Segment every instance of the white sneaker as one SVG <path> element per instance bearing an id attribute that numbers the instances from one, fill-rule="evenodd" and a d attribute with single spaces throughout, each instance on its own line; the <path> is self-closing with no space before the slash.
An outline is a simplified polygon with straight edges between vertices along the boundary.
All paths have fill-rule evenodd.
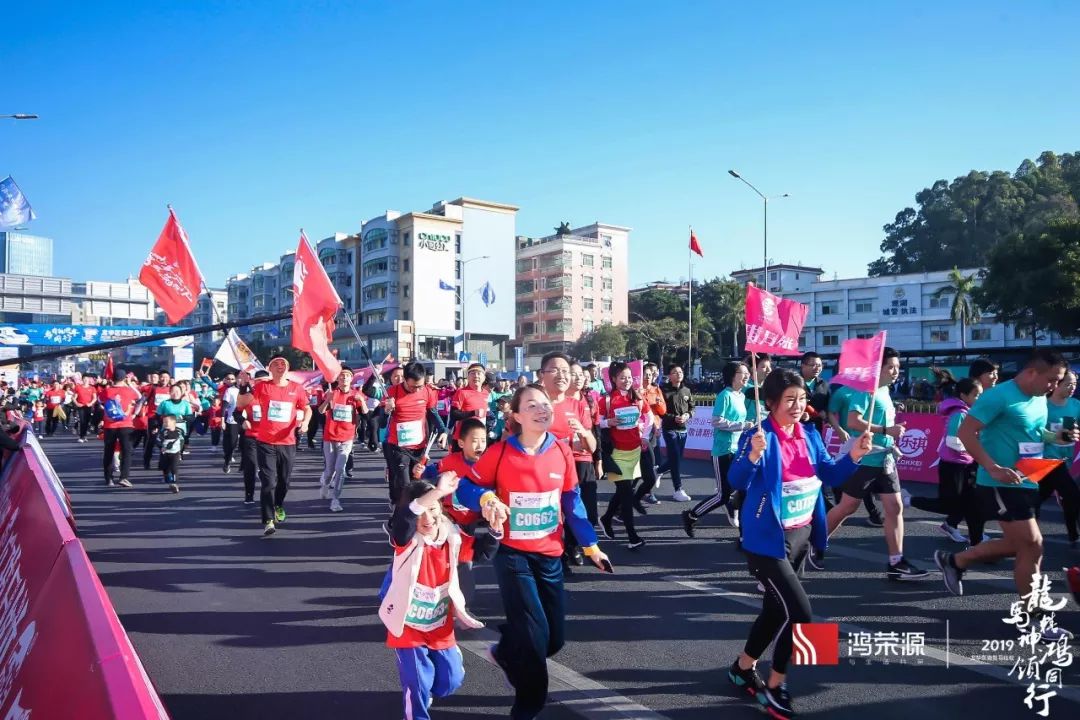
<path id="1" fill-rule="evenodd" d="M 338 499 L 333 499 L 330 505 L 330 512 L 342 512 L 343 508 L 340 503 Z"/>
<path id="2" fill-rule="evenodd" d="M 320 484 L 320 499 L 330 499 L 330 488 L 324 484 Z"/>
<path id="3" fill-rule="evenodd" d="M 969 537 L 961 533 L 958 529 L 951 526 L 946 523 L 942 523 L 939 527 L 939 531 L 950 538 L 954 542 L 962 544 L 967 544 L 969 541 Z"/>
<path id="4" fill-rule="evenodd" d="M 912 497 L 911 493 L 905 488 L 901 488 L 900 494 L 901 494 L 902 503 L 904 507 L 911 507 L 911 503 Z"/>
<path id="5" fill-rule="evenodd" d="M 672 499 L 677 502 L 691 502 L 692 498 L 683 490 L 679 489 L 672 495 Z"/>

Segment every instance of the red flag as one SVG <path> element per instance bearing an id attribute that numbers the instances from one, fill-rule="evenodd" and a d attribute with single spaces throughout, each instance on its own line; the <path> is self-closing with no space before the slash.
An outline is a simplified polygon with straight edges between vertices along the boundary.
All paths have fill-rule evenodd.
<path id="1" fill-rule="evenodd" d="M 690 234 L 689 249 L 703 258 L 703 253 L 700 245 L 692 228 Z"/>
<path id="2" fill-rule="evenodd" d="M 873 393 L 877 390 L 885 344 L 886 332 L 881 331 L 869 339 L 848 339 L 842 344 L 838 370 L 830 382 L 851 387 L 862 392 Z"/>
<path id="3" fill-rule="evenodd" d="M 328 382 L 334 382 L 342 370 L 340 363 L 330 350 L 329 345 L 335 328 L 334 317 L 342 304 L 324 269 L 309 244 L 305 235 L 302 231 L 295 257 L 293 281 L 294 302 L 292 309 L 292 346 L 311 354 L 318 368 Z"/>
<path id="4" fill-rule="evenodd" d="M 195 308 L 200 292 L 201 274 L 188 246 L 187 237 L 174 212 L 170 206 L 169 216 L 157 241 L 151 250 L 139 274 L 139 281 L 147 287 L 168 318 L 168 324 L 176 324 Z"/>
<path id="5" fill-rule="evenodd" d="M 798 343 L 808 312 L 808 307 L 794 301 L 781 299 L 752 285 L 748 285 L 746 301 L 746 352 L 765 352 L 781 355 L 799 355 Z"/>
<path id="6" fill-rule="evenodd" d="M 114 380 L 115 373 L 112 356 L 110 352 L 107 356 L 106 363 L 103 372 L 104 378 L 110 381 Z"/>

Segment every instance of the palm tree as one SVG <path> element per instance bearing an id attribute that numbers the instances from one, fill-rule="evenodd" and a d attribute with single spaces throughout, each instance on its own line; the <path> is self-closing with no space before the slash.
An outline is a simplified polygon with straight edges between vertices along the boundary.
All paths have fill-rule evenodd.
<path id="1" fill-rule="evenodd" d="M 732 341 L 732 356 L 738 356 L 738 339 L 740 330 L 744 329 L 745 321 L 745 311 L 746 289 L 740 282 L 732 280 L 725 280 L 721 285 L 719 289 L 720 304 L 722 308 L 722 315 L 713 319 L 716 328 L 730 328 Z"/>
<path id="2" fill-rule="evenodd" d="M 972 297 L 972 293 L 977 285 L 977 272 L 965 277 L 954 265 L 948 276 L 949 284 L 939 289 L 934 293 L 933 297 L 938 298 L 950 294 L 954 294 L 953 300 L 950 310 L 951 319 L 960 324 L 962 349 L 966 349 L 966 326 L 980 322 L 979 309 Z"/>

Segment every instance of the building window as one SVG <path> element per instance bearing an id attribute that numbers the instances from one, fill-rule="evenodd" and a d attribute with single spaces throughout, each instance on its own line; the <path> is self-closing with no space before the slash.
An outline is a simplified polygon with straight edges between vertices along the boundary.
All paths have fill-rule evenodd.
<path id="1" fill-rule="evenodd" d="M 591 254 L 582 254 L 582 266 L 591 268 L 594 267 L 594 256 Z"/>
<path id="2" fill-rule="evenodd" d="M 869 313 L 873 313 L 874 311 L 873 302 L 869 300 L 865 300 L 861 301 L 855 301 L 854 306 L 854 313 L 858 314 Z"/>
<path id="3" fill-rule="evenodd" d="M 855 339 L 868 339 L 873 338 L 876 333 L 876 329 L 870 328 L 857 328 L 855 331 Z"/>
<path id="4" fill-rule="evenodd" d="M 839 345 L 839 335 L 836 333 L 824 333 L 822 336 L 822 343 L 821 343 L 823 347 L 835 347 Z"/>
<path id="5" fill-rule="evenodd" d="M 594 299 L 590 297 L 585 297 L 587 298 L 583 298 L 583 308 L 586 310 L 594 310 Z"/>
<path id="6" fill-rule="evenodd" d="M 456 254 L 460 255 L 461 251 L 461 234 L 456 232 L 455 237 L 455 250 Z"/>
<path id="7" fill-rule="evenodd" d="M 800 279 L 800 273 L 796 272 L 794 276 L 796 280 Z"/>
<path id="8" fill-rule="evenodd" d="M 613 290 L 613 280 L 610 278 L 602 278 L 602 289 L 608 291 Z"/>
<path id="9" fill-rule="evenodd" d="M 1030 327 L 1015 326 L 1013 330 L 1014 340 L 1025 340 L 1031 338 Z"/>
<path id="10" fill-rule="evenodd" d="M 819 304 L 819 315 L 839 315 L 839 302 L 835 301 L 831 301 L 829 302 L 823 302 Z"/>
<path id="11" fill-rule="evenodd" d="M 546 333 L 551 334 L 562 333 L 564 328 L 562 320 L 546 320 Z"/>
<path id="12" fill-rule="evenodd" d="M 402 268 L 405 273 L 410 273 L 410 259 L 406 258 L 402 260 Z"/>
<path id="13" fill-rule="evenodd" d="M 402 319 L 406 321 L 410 320 L 410 315 L 409 311 L 405 310 L 407 311 L 403 311 L 402 315 Z"/>
<path id="14" fill-rule="evenodd" d="M 608 299 L 604 299 L 602 302 L 602 310 L 605 312 L 611 312 L 613 308 L 612 300 Z"/>
<path id="15" fill-rule="evenodd" d="M 545 306 L 547 312 L 561 312 L 564 308 L 564 298 L 553 298 L 546 300 Z"/>
<path id="16" fill-rule="evenodd" d="M 950 328 L 946 326 L 936 326 L 929 329 L 931 343 L 945 343 L 950 342 Z"/>
<path id="17" fill-rule="evenodd" d="M 602 257 L 602 269 L 608 270 L 612 269 L 612 257 Z"/>
<path id="18" fill-rule="evenodd" d="M 564 250 L 561 255 L 561 262 L 565 265 L 570 265 L 572 262 L 572 252 L 568 250 Z"/>
<path id="19" fill-rule="evenodd" d="M 971 341 L 991 341 L 991 328 L 972 328 L 971 333 Z"/>
<path id="20" fill-rule="evenodd" d="M 778 280 L 778 272 L 774 271 L 770 273 L 770 281 L 774 281 Z"/>
<path id="21" fill-rule="evenodd" d="M 386 248 L 388 244 L 388 232 L 384 229 L 375 229 L 370 231 L 365 235 L 363 249 L 365 253 L 381 249 Z"/>
<path id="22" fill-rule="evenodd" d="M 520 259 L 516 261 L 516 272 L 527 272 L 533 270 L 535 267 L 535 259 L 528 258 L 530 259 Z"/>
<path id="23" fill-rule="evenodd" d="M 805 333 L 799 336 L 798 342 L 798 346 L 805 348 L 807 344 L 807 339 Z"/>
<path id="24" fill-rule="evenodd" d="M 516 294 L 520 295 L 534 292 L 536 288 L 536 280 L 520 280 L 516 282 Z"/>
<path id="25" fill-rule="evenodd" d="M 589 319 L 582 320 L 582 329 L 584 333 L 589 333 L 593 331 L 594 325 L 593 320 Z"/>
<path id="26" fill-rule="evenodd" d="M 594 286 L 594 278 L 591 276 L 585 276 L 583 279 L 583 287 L 586 289 L 592 289 Z"/>
<path id="27" fill-rule="evenodd" d="M 402 294 L 404 298 L 409 298 L 410 296 L 410 286 L 407 284 L 402 287 Z"/>
<path id="28" fill-rule="evenodd" d="M 516 313 L 519 315 L 528 315 L 535 312 L 535 301 L 522 301 L 516 303 Z"/>
<path id="29" fill-rule="evenodd" d="M 944 295 L 939 297 L 931 296 L 929 300 L 929 309 L 946 309 L 950 307 L 953 299 L 948 295 Z"/>
<path id="30" fill-rule="evenodd" d="M 530 336 L 535 334 L 535 323 L 531 322 L 525 322 L 521 324 L 521 336 Z"/>

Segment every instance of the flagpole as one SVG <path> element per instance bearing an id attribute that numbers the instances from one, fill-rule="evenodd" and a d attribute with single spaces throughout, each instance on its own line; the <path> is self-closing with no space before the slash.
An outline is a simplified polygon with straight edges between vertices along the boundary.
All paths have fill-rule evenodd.
<path id="1" fill-rule="evenodd" d="M 689 286 L 688 291 L 688 364 L 687 375 L 688 379 L 693 380 L 693 373 L 694 369 L 692 351 L 693 339 L 692 316 L 692 293 L 693 277 L 692 248 L 688 247 Z M 692 239 L 693 235 L 692 226 L 690 226 L 690 234 Z M 663 357 L 659 358 L 663 363 Z"/>
<path id="2" fill-rule="evenodd" d="M 372 371 L 376 384 L 381 387 L 384 385 L 381 373 L 376 369 L 364 342 L 350 314 L 347 310 L 342 313 L 345 317 L 346 323 L 354 335 L 360 348 L 367 359 L 368 364 Z M 338 310 L 344 310 L 343 306 Z"/>

